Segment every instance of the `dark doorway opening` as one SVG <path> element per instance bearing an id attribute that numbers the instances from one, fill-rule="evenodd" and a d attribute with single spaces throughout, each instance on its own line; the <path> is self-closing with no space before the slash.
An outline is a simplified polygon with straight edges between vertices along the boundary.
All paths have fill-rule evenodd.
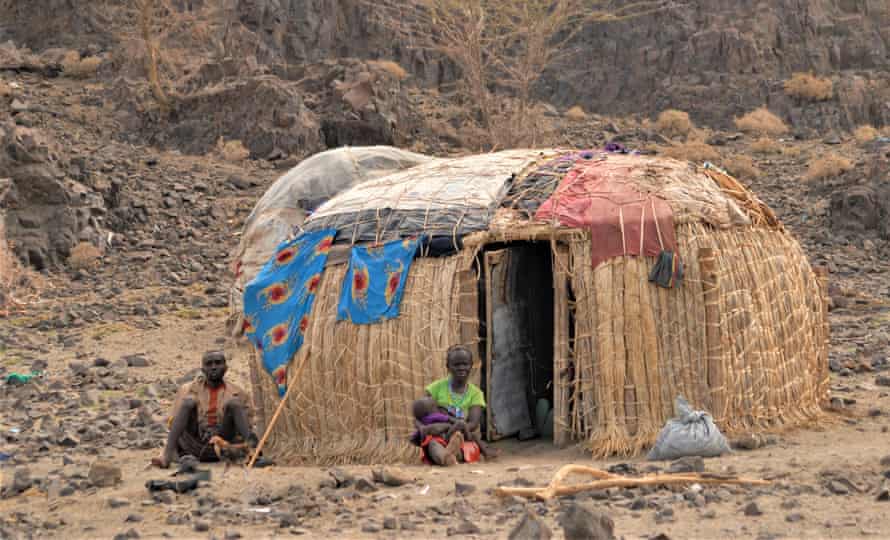
<path id="1" fill-rule="evenodd" d="M 483 335 L 485 356 L 482 363 L 482 382 L 488 404 L 486 412 L 486 433 L 490 441 L 513 436 L 522 440 L 540 437 L 552 440 L 553 432 L 554 329 L 553 262 L 550 242 L 523 242 L 500 245 L 489 245 L 483 253 L 482 306 Z"/>

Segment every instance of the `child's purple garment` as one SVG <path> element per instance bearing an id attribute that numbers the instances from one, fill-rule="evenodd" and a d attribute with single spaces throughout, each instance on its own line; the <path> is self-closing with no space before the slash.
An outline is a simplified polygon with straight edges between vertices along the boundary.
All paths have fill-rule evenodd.
<path id="1" fill-rule="evenodd" d="M 450 418 L 446 413 L 436 412 L 425 416 L 421 419 L 421 423 L 426 426 L 432 424 L 449 422 Z M 415 431 L 411 436 L 409 440 L 414 444 L 419 446 L 423 440 L 419 431 Z"/>

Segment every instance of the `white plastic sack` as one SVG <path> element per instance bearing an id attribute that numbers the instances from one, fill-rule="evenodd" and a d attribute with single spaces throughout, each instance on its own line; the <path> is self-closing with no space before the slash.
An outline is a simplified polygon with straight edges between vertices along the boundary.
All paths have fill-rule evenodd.
<path id="1" fill-rule="evenodd" d="M 647 456 L 647 460 L 672 460 L 687 456 L 715 457 L 731 451 L 727 440 L 717 427 L 710 414 L 704 411 L 693 410 L 689 404 L 682 396 L 678 396 L 675 401 L 675 412 L 677 416 L 667 422 L 661 431 L 655 444 Z"/>

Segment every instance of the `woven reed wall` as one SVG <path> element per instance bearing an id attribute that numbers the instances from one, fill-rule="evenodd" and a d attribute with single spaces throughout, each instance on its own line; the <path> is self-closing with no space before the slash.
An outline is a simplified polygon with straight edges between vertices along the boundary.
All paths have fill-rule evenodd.
<path id="1" fill-rule="evenodd" d="M 575 380 L 557 383 L 557 409 L 567 413 L 554 421 L 574 440 L 586 441 L 596 455 L 633 454 L 652 444 L 663 423 L 673 415 L 673 398 L 683 394 L 695 407 L 709 410 L 727 434 L 795 426 L 817 419 L 828 390 L 826 305 L 817 279 L 799 245 L 785 232 L 759 227 L 720 230 L 692 222 L 676 227 L 685 273 L 683 286 L 666 290 L 647 282 L 653 258 L 616 258 L 592 269 L 589 239 L 582 234 L 570 242 L 569 253 L 559 257 L 574 293 L 575 337 L 564 355 L 574 363 Z M 296 385 L 266 449 L 280 463 L 382 463 L 416 460 L 417 450 L 406 443 L 413 426 L 408 407 L 430 381 L 445 374 L 444 354 L 449 345 L 478 343 L 476 276 L 467 273 L 473 254 L 468 250 L 454 257 L 416 260 L 409 274 L 399 318 L 369 326 L 336 321 L 336 309 L 346 265 L 328 267 L 323 277 L 304 346 L 291 363 L 291 385 Z M 271 381 L 253 357 L 254 399 L 267 420 L 280 402 Z M 295 371 L 308 353 L 310 362 L 297 381 Z"/>
<path id="2" fill-rule="evenodd" d="M 799 245 L 786 233 L 765 228 L 736 228 L 720 231 L 695 223 L 678 225 L 677 234 L 686 273 L 682 287 L 667 290 L 648 283 L 648 271 L 655 262 L 650 258 L 616 258 L 592 269 L 589 239 L 571 242 L 571 281 L 575 296 L 576 332 L 573 353 L 576 374 L 566 427 L 575 439 L 587 440 L 595 455 L 634 454 L 653 443 L 664 421 L 672 416 L 674 397 L 684 395 L 694 406 L 711 411 L 718 425 L 729 434 L 798 425 L 818 418 L 828 390 L 826 309 L 819 284 Z M 705 260 L 703 277 L 699 254 L 712 255 L 712 266 Z"/>
<path id="3" fill-rule="evenodd" d="M 295 386 L 267 446 L 268 454 L 280 463 L 303 463 L 330 464 L 399 462 L 415 459 L 419 452 L 406 441 L 414 428 L 409 405 L 422 395 L 426 385 L 445 374 L 445 351 L 456 343 L 477 344 L 479 322 L 476 313 L 476 289 L 461 289 L 460 270 L 467 268 L 471 255 L 467 253 L 451 257 L 417 259 L 410 270 L 398 318 L 371 325 L 359 325 L 336 321 L 337 304 L 347 265 L 330 266 L 324 273 L 310 319 L 304 345 L 291 362 L 289 384 Z M 253 356 L 254 399 L 267 420 L 280 402 L 270 379 Z M 471 341 L 461 335 L 461 327 L 474 329 L 476 339 Z M 295 372 L 307 354 L 309 362 L 298 380 Z M 478 385 L 479 359 L 477 354 L 475 374 Z M 461 309 L 472 304 L 472 310 Z"/>

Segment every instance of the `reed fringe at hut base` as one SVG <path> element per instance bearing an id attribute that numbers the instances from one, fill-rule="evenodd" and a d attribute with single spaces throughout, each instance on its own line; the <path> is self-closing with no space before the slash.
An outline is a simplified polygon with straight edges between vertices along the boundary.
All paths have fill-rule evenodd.
<path id="1" fill-rule="evenodd" d="M 413 428 L 410 405 L 430 382 L 445 375 L 444 353 L 449 346 L 460 343 L 474 348 L 477 385 L 489 354 L 483 335 L 485 290 L 480 290 L 483 253 L 494 246 L 506 250 L 534 242 L 548 245 L 552 253 L 552 279 L 523 285 L 553 290 L 552 399 L 554 442 L 586 445 L 595 456 L 636 454 L 653 443 L 664 422 L 673 415 L 673 398 L 683 394 L 695 407 L 711 411 L 719 428 L 729 435 L 786 429 L 820 421 L 828 395 L 827 280 L 811 268 L 801 247 L 765 204 L 739 182 L 716 168 L 652 157 L 591 152 L 600 175 L 634 186 L 640 193 L 665 200 L 672 211 L 677 248 L 685 273 L 681 286 L 663 289 L 647 280 L 656 259 L 650 256 L 617 256 L 593 267 L 591 230 L 534 218 L 543 201 L 557 196 L 566 177 L 581 161 L 558 165 L 572 150 L 526 150 L 431 161 L 356 185 L 330 198 L 306 221 L 291 224 L 313 230 L 313 219 L 341 230 L 336 246 L 370 238 L 380 242 L 411 233 L 439 234 L 447 226 L 459 249 L 450 256 L 419 258 L 412 263 L 398 318 L 367 326 L 337 320 L 337 305 L 348 258 L 331 256 L 319 286 L 304 344 L 290 364 L 295 366 L 312 350 L 302 377 L 287 381 L 296 387 L 265 448 L 276 462 L 328 464 L 405 462 L 418 459 L 418 450 L 407 442 Z M 279 404 L 277 389 L 256 355 L 249 353 L 254 395 L 262 426 Z M 250 257 L 250 245 L 240 251 Z"/>

